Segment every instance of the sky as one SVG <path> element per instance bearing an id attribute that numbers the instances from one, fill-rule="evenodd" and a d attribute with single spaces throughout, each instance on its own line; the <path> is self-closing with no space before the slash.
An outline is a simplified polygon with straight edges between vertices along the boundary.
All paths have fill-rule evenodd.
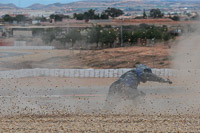
<path id="1" fill-rule="evenodd" d="M 81 1 L 79 0 L 0 0 L 0 3 L 5 4 L 12 3 L 19 7 L 26 7 L 31 5 L 35 3 L 45 4 L 45 5 L 59 2 L 60 3 L 68 3 L 77 1 Z"/>

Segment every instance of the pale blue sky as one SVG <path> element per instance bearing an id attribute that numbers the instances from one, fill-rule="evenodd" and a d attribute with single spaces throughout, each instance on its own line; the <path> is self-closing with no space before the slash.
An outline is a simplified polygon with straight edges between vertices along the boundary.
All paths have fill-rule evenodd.
<path id="1" fill-rule="evenodd" d="M 45 4 L 45 5 L 59 2 L 60 3 L 66 3 L 78 1 L 82 1 L 80 0 L 0 0 L 0 3 L 6 4 L 11 3 L 15 4 L 17 6 L 22 7 L 26 7 L 32 4 L 36 3 Z"/>

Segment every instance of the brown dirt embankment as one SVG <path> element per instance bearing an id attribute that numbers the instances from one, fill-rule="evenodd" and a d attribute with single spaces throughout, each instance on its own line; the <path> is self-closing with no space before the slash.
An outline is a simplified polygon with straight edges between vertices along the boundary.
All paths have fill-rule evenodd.
<path id="1" fill-rule="evenodd" d="M 170 62 L 169 51 L 168 47 L 163 45 L 157 45 L 153 48 L 154 47 L 146 47 L 136 46 L 130 47 L 116 48 L 101 50 L 95 50 L 82 52 L 82 53 L 77 55 L 78 59 L 83 64 L 90 68 L 102 68 L 106 69 L 113 68 L 132 68 L 141 63 L 145 64 L 151 67 L 153 67 L 153 59 L 154 61 L 154 68 L 167 68 L 170 66 Z"/>
<path id="2" fill-rule="evenodd" d="M 64 69 L 71 68 L 88 68 L 107 69 L 128 68 L 132 68 L 141 63 L 148 65 L 153 68 L 153 56 L 154 58 L 154 68 L 168 68 L 170 65 L 171 58 L 170 60 L 169 53 L 170 49 L 162 44 L 157 44 L 154 48 L 150 47 L 137 46 L 118 48 L 114 48 L 99 50 L 81 50 L 83 51 L 75 50 L 73 52 L 69 50 L 5 50 L 0 50 L 1 52 L 6 53 L 0 56 L 6 56 L 0 58 L 0 70 L 21 69 L 44 68 Z M 16 54 L 16 53 L 24 55 L 18 56 L 19 55 L 13 56 L 9 56 L 9 54 Z"/>

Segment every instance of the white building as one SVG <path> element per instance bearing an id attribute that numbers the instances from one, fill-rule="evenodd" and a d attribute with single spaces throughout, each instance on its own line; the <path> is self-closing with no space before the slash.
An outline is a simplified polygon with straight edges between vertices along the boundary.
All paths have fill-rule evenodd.
<path id="1" fill-rule="evenodd" d="M 27 13 L 31 16 L 29 17 L 48 17 L 52 14 L 56 14 L 55 13 L 54 11 L 31 11 Z"/>

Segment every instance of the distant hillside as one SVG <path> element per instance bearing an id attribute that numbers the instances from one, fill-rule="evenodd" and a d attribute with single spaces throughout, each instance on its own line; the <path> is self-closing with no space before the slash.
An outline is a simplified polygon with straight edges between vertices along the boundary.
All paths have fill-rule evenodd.
<path id="1" fill-rule="evenodd" d="M 134 5 L 135 6 L 141 6 L 145 4 L 150 5 L 154 3 L 152 2 L 187 2 L 196 1 L 198 2 L 200 0 L 81 0 L 77 2 L 67 3 L 66 4 L 56 3 L 48 5 L 35 4 L 31 6 L 30 6 L 27 8 L 34 9 L 50 9 L 55 10 L 59 9 L 74 8 L 94 8 L 101 7 L 99 8 L 106 7 L 129 7 Z"/>
<path id="2" fill-rule="evenodd" d="M 0 9 L 18 9 L 18 7 L 16 5 L 12 4 L 0 4 Z"/>
<path id="3" fill-rule="evenodd" d="M 38 10 L 42 9 L 46 7 L 46 5 L 40 4 L 36 3 L 38 4 L 34 4 L 26 8 L 28 8 L 34 10 Z"/>
<path id="4" fill-rule="evenodd" d="M 81 8 L 85 9 L 90 8 L 98 8 L 115 7 L 132 7 L 130 6 L 138 7 L 142 7 L 145 5 L 146 7 L 150 6 L 154 7 L 155 5 L 155 1 L 156 3 L 163 2 L 181 2 L 190 3 L 193 1 L 200 2 L 199 0 L 81 0 L 77 2 L 67 3 L 65 4 L 57 3 L 46 5 L 38 4 L 34 4 L 26 8 L 36 10 L 56 10 L 70 8 Z M 18 7 L 13 4 L 0 4 L 0 9 L 17 9 Z"/>
<path id="5" fill-rule="evenodd" d="M 50 4 L 45 6 L 40 4 L 35 4 L 28 7 L 30 9 L 56 9 L 54 10 L 58 9 L 73 8 L 78 8 L 76 7 L 83 8 L 87 8 L 104 7 L 111 7 L 122 4 L 124 5 L 125 6 L 124 4 L 126 4 L 127 2 L 127 7 L 130 3 L 131 2 L 135 3 L 136 2 L 141 2 L 144 0 L 84 0 L 86 1 L 81 1 L 75 2 L 64 4 L 58 3 Z"/>

